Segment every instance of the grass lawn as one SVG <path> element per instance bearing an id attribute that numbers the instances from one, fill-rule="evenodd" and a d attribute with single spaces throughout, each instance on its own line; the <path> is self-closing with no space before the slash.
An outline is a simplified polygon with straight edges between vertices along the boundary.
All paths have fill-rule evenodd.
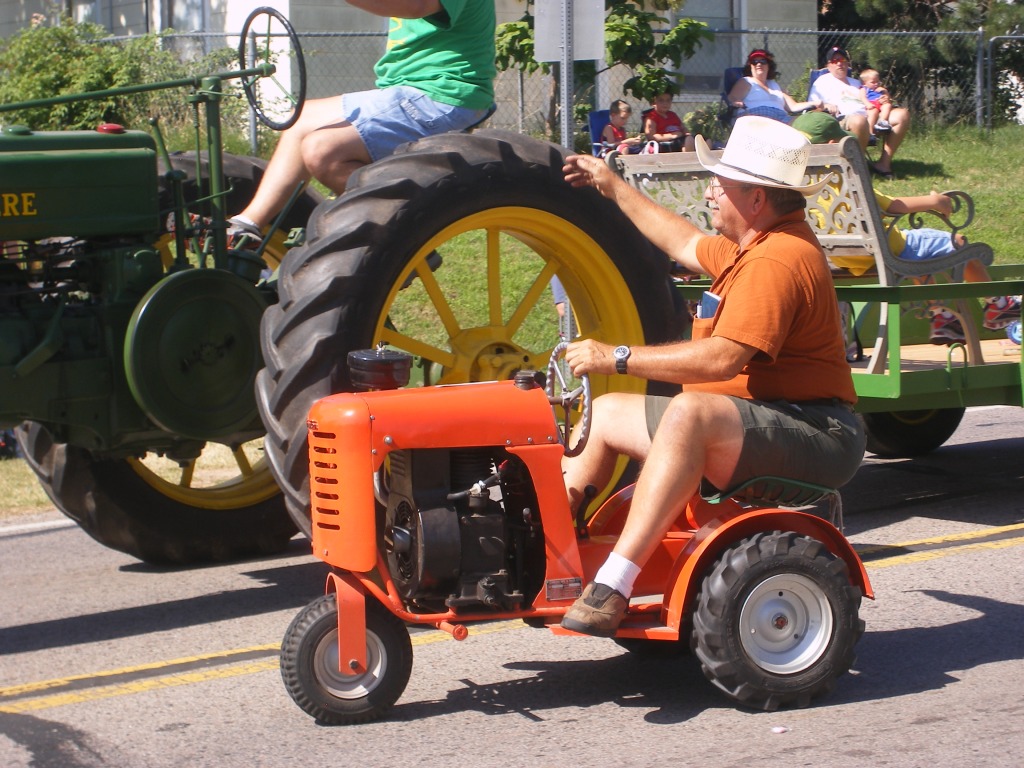
<path id="1" fill-rule="evenodd" d="M 0 459 L 0 485 L 4 490 L 4 501 L 0 508 L 0 522 L 23 514 L 48 508 L 52 509 L 52 505 L 28 464 L 19 458 Z"/>
<path id="2" fill-rule="evenodd" d="M 940 191 L 958 189 L 972 195 L 976 208 L 976 221 L 968 228 L 968 235 L 972 240 L 985 242 L 993 247 L 997 264 L 1024 263 L 1024 216 L 1020 210 L 1020 191 L 1024 189 L 1024 126 L 1012 125 L 995 129 L 991 133 L 973 128 L 948 128 L 917 132 L 913 127 L 896 155 L 894 167 L 897 178 L 893 181 L 875 181 L 877 190 L 894 196 L 926 194 L 933 189 Z M 877 158 L 877 150 L 872 149 L 870 155 Z"/>

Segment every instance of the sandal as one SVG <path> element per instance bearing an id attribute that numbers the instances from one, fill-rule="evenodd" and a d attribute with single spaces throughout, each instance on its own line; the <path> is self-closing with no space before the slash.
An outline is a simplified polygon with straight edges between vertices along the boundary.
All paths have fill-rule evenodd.
<path id="1" fill-rule="evenodd" d="M 869 169 L 872 175 L 877 176 L 883 180 L 891 181 L 895 179 L 894 173 L 890 171 L 884 171 L 878 168 L 873 164 L 869 164 Z"/>

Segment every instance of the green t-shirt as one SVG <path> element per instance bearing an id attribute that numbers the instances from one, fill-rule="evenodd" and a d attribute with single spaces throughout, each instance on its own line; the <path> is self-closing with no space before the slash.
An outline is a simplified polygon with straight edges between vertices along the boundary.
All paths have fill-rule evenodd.
<path id="1" fill-rule="evenodd" d="M 405 85 L 420 89 L 437 102 L 474 109 L 487 109 L 494 101 L 493 81 L 496 73 L 495 60 L 495 9 L 493 0 L 441 0 L 444 11 L 422 19 L 391 18 L 386 52 L 375 66 L 377 88 Z"/>

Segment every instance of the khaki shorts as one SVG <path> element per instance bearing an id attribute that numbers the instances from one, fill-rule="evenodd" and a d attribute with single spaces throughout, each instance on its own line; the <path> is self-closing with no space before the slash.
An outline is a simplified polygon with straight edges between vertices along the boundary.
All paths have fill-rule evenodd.
<path id="1" fill-rule="evenodd" d="M 754 477 L 769 475 L 836 488 L 840 487 L 853 477 L 863 458 L 866 439 L 862 424 L 850 405 L 839 401 L 818 401 L 798 403 L 757 401 L 728 396 L 740 413 L 744 431 L 744 445 L 733 476 L 727 487 L 732 488 Z M 648 432 L 652 436 L 673 397 L 649 396 L 645 399 Z"/>

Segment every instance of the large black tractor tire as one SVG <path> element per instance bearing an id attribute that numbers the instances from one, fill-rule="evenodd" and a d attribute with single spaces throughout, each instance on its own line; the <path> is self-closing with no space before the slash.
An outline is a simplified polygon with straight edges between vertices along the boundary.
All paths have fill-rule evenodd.
<path id="1" fill-rule="evenodd" d="M 734 700 L 747 707 L 773 712 L 782 706 L 807 706 L 812 700 L 833 690 L 837 678 L 849 671 L 855 659 L 854 648 L 865 628 L 858 615 L 862 592 L 850 583 L 847 565 L 816 540 L 790 532 L 775 532 L 754 535 L 725 550 L 703 582 L 694 613 L 691 645 L 707 678 Z"/>
<path id="2" fill-rule="evenodd" d="M 165 484 L 132 459 L 99 458 L 83 448 L 54 442 L 49 432 L 37 423 L 27 421 L 15 430 L 24 458 L 57 508 L 99 543 L 152 564 L 175 565 L 232 560 L 281 552 L 297 530 L 284 509 L 279 492 L 251 503 L 226 487 L 227 497 L 215 495 L 205 506 L 191 505 L 168 494 Z"/>
<path id="3" fill-rule="evenodd" d="M 382 341 L 421 357 L 426 384 L 510 378 L 519 367 L 543 370 L 558 336 L 558 321 L 546 286 L 556 272 L 567 290 L 580 333 L 614 343 L 655 343 L 679 337 L 679 322 L 673 302 L 666 257 L 652 248 L 616 207 L 593 190 L 572 189 L 562 180 L 563 149 L 514 133 L 484 130 L 469 134 L 445 134 L 406 145 L 389 158 L 362 169 L 351 178 L 346 195 L 319 207 L 310 221 L 305 246 L 290 251 L 279 271 L 279 302 L 264 314 L 261 335 L 265 368 L 257 375 L 257 401 L 267 433 L 267 456 L 297 526 L 310 533 L 306 420 L 310 405 L 329 394 L 352 390 L 345 360 L 349 350 L 369 348 Z M 528 345 L 517 337 L 523 307 L 533 303 L 550 318 L 550 340 Z M 466 240 L 476 243 L 472 270 L 492 278 L 477 289 L 461 284 L 441 285 L 451 275 Z M 525 296 L 505 297 L 506 253 L 533 266 L 532 281 Z M 458 316 L 447 304 L 453 294 L 475 294 L 484 295 L 489 307 L 475 320 Z M 642 391 L 643 383 L 621 377 L 595 377 L 594 394 L 616 387 Z M 436 336 L 421 338 L 415 317 Z"/>
<path id="4" fill-rule="evenodd" d="M 280 666 L 286 689 L 298 706 L 321 723 L 336 725 L 356 724 L 378 720 L 386 714 L 404 691 L 411 675 L 413 656 L 411 639 L 406 625 L 374 598 L 368 598 L 366 604 L 366 632 L 367 670 L 359 675 L 342 675 L 339 671 L 338 648 L 338 616 L 335 594 L 327 594 L 316 599 L 298 614 L 287 630 L 281 647 Z"/>
<path id="5" fill-rule="evenodd" d="M 957 408 L 868 413 L 862 415 L 867 437 L 866 449 L 877 456 L 891 458 L 911 457 L 926 454 L 940 447 L 955 433 L 965 413 L 965 408 Z"/>

